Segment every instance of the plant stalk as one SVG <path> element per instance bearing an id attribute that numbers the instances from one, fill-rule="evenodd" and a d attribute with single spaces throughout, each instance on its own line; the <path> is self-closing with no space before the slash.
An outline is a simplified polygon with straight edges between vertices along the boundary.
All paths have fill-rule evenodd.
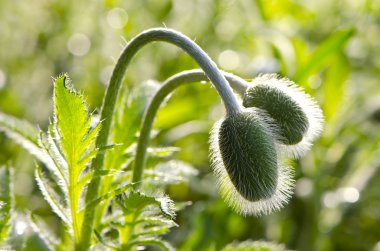
<path id="1" fill-rule="evenodd" d="M 200 70 L 188 70 L 174 75 L 165 81 L 152 99 L 150 103 L 145 111 L 142 122 L 142 126 L 137 146 L 134 166 L 133 171 L 133 181 L 135 189 L 140 187 L 142 179 L 144 166 L 145 166 L 147 149 L 150 141 L 150 135 L 157 112 L 160 106 L 168 95 L 174 91 L 175 89 L 184 84 L 193 82 L 206 81 L 208 79 L 204 72 Z M 237 91 L 241 95 L 243 95 L 248 86 L 246 81 L 235 75 L 223 72 L 224 77 L 226 78 L 233 89 Z"/>
<path id="2" fill-rule="evenodd" d="M 158 41 L 164 41 L 175 45 L 181 48 L 194 58 L 215 86 L 224 103 L 227 114 L 232 114 L 240 111 L 240 106 L 235 98 L 231 88 L 224 77 L 218 69 L 216 65 L 202 49 L 193 41 L 179 32 L 170 29 L 160 28 L 148 30 L 139 34 L 128 43 L 117 62 L 112 74 L 111 79 L 104 98 L 101 113 L 102 127 L 96 139 L 95 144 L 97 148 L 103 147 L 107 144 L 112 123 L 112 116 L 114 112 L 116 102 L 125 72 L 131 60 L 140 48 L 151 42 Z M 82 224 L 82 238 L 79 246 L 82 250 L 86 250 L 90 247 L 95 211 L 85 209 L 84 218 L 84 224 Z M 97 198 L 100 184 L 100 177 L 94 174 L 94 179 L 89 184 L 85 199 L 86 203 L 89 203 Z M 91 168 L 95 173 L 103 169 L 104 153 L 100 152 L 92 162 Z"/>

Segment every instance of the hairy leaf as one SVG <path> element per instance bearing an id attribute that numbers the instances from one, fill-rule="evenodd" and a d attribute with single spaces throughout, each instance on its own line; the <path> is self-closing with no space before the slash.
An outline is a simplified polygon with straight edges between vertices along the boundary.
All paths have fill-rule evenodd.
<path id="1" fill-rule="evenodd" d="M 99 122 L 95 126 L 91 126 L 92 114 L 88 113 L 88 108 L 83 95 L 74 90 L 69 81 L 67 75 L 62 75 L 55 80 L 54 85 L 54 122 L 51 128 L 57 131 L 51 130 L 55 134 L 56 142 L 58 143 L 57 150 L 62 149 L 62 154 L 67 164 L 67 173 L 65 174 L 67 182 L 68 198 L 72 223 L 72 231 L 76 243 L 80 242 L 81 236 L 81 229 L 83 225 L 83 214 L 79 214 L 79 205 L 84 184 L 80 184 L 80 177 L 82 173 L 99 151 L 95 147 L 95 139 L 101 126 Z"/>
<path id="2" fill-rule="evenodd" d="M 60 196 L 58 195 L 48 182 L 49 182 L 44 175 L 43 175 L 39 166 L 37 166 L 35 170 L 35 177 L 38 185 L 45 199 L 51 207 L 54 213 L 56 213 L 61 219 L 61 220 L 67 224 L 70 224 L 71 220 L 67 213 L 67 210 L 64 205 L 62 205 Z"/>

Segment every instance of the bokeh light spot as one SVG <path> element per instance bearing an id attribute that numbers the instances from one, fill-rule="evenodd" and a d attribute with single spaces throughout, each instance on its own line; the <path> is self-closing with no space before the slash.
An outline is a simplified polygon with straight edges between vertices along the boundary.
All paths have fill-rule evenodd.
<path id="1" fill-rule="evenodd" d="M 69 39 L 67 45 L 69 52 L 76 56 L 83 56 L 87 54 L 88 53 L 91 46 L 91 43 L 89 39 L 85 34 L 79 33 L 74 33 Z"/>
<path id="2" fill-rule="evenodd" d="M 119 29 L 123 28 L 128 21 L 128 16 L 127 12 L 123 9 L 119 8 L 112 8 L 107 14 L 107 22 L 110 26 L 111 27 L 115 29 Z"/>
<path id="3" fill-rule="evenodd" d="M 222 68 L 223 68 L 227 70 L 232 70 L 236 69 L 239 65 L 240 64 L 240 60 L 239 55 L 234 51 L 230 50 L 226 50 L 219 54 L 218 61 Z"/>
<path id="4" fill-rule="evenodd" d="M 338 191 L 339 195 L 343 202 L 354 203 L 358 201 L 360 196 L 360 194 L 358 190 L 356 188 L 352 187 L 343 187 L 345 188 L 340 188 Z"/>
<path id="5" fill-rule="evenodd" d="M 297 181 L 295 191 L 297 196 L 300 197 L 306 197 L 311 194 L 311 193 L 313 189 L 313 184 L 311 180 L 307 178 L 302 178 Z"/>

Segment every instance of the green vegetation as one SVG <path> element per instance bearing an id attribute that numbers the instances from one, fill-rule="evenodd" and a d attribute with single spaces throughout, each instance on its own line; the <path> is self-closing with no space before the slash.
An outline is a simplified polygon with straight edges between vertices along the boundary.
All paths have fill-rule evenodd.
<path id="1" fill-rule="evenodd" d="M 71 247 L 81 251 L 90 245 L 93 250 L 126 250 L 144 246 L 166 250 L 247 250 L 378 250 L 380 246 L 380 220 L 378 184 L 380 180 L 378 155 L 380 138 L 379 130 L 380 90 L 377 79 L 380 71 L 378 44 L 380 40 L 380 3 L 376 1 L 310 1 L 302 3 L 295 1 L 107 1 L 38 1 L 32 3 L 0 2 L 0 193 L 0 237 L 2 248 L 20 250 L 66 250 Z M 164 80 L 182 71 L 199 67 L 192 58 L 171 45 L 151 45 L 143 49 L 132 61 L 124 79 L 122 75 L 125 69 L 118 68 L 111 82 L 119 82 L 121 89 L 118 98 L 109 93 L 112 104 L 103 99 L 117 58 L 128 40 L 147 28 L 164 26 L 180 31 L 194 39 L 223 70 L 236 74 L 249 82 L 259 74 L 275 73 L 297 83 L 321 105 L 325 121 L 323 133 L 303 157 L 288 164 L 294 173 L 295 184 L 294 195 L 282 209 L 265 216 L 241 216 L 226 204 L 218 192 L 217 180 L 211 173 L 208 145 L 209 132 L 215 122 L 226 114 L 215 89 L 200 82 L 183 85 L 159 109 L 143 164 L 144 172 L 134 173 L 136 147 L 144 111 Z M 261 191 L 260 196 L 269 197 L 276 190 L 272 183 L 271 192 Z M 224 100 L 228 114 L 236 108 L 229 109 L 229 101 Z M 297 148 L 285 152 L 298 156 Z M 52 85 L 51 76 L 59 76 Z M 66 71 L 75 84 L 67 80 Z M 117 94 L 119 87 L 109 92 Z M 203 79 L 199 76 L 190 81 Z"/>

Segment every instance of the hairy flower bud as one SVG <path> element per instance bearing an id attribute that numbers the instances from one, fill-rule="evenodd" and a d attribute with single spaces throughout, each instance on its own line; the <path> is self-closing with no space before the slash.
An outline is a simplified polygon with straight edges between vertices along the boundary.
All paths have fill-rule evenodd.
<path id="1" fill-rule="evenodd" d="M 211 134 L 211 142 L 210 146 L 212 166 L 218 178 L 219 185 L 222 195 L 234 209 L 243 214 L 259 214 L 268 213 L 274 209 L 278 209 L 286 202 L 290 195 L 292 186 L 292 182 L 289 172 L 280 167 L 275 142 L 276 135 L 273 132 L 277 130 L 271 124 L 267 116 L 263 116 L 259 110 L 251 109 L 246 109 L 239 113 L 229 115 L 216 124 Z"/>
<path id="2" fill-rule="evenodd" d="M 264 110 L 275 122 L 279 130 L 279 143 L 284 146 L 285 151 L 291 152 L 296 157 L 300 155 L 309 148 L 311 142 L 320 134 L 322 126 L 322 113 L 311 97 L 304 92 L 292 82 L 286 79 L 278 79 L 276 75 L 272 74 L 266 74 L 258 77 L 254 79 L 251 86 L 247 88 L 243 98 L 243 105 L 246 107 L 255 107 Z"/>

